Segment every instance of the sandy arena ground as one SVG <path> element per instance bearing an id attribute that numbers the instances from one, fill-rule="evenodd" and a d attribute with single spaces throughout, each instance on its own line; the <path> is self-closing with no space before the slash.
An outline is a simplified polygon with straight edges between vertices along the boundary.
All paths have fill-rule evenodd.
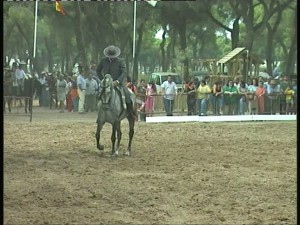
<path id="1" fill-rule="evenodd" d="M 28 117 L 18 115 L 5 115 L 4 120 L 4 224 L 11 224 L 184 224 L 296 224 L 296 122 L 243 122 L 221 123 L 167 123 L 156 124 L 141 122 L 136 123 L 132 157 L 120 156 L 116 158 L 110 158 L 110 144 L 111 126 L 106 124 L 101 133 L 105 151 L 103 157 L 95 152 L 96 146 L 94 135 L 96 128 L 96 112 L 82 115 L 74 113 L 59 113 L 55 110 L 36 109 L 31 124 Z M 123 137 L 121 143 L 122 150 L 126 149 L 128 138 L 128 121 L 122 121 Z"/>

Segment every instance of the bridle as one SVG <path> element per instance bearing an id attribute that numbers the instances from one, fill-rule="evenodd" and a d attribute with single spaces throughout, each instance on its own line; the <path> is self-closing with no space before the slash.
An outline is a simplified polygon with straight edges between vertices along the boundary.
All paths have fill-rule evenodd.
<path id="1" fill-rule="evenodd" d="M 99 95 L 99 99 L 101 100 L 103 104 L 107 104 L 110 103 L 111 96 L 112 95 L 108 96 L 108 94 L 111 94 L 113 86 L 112 85 L 112 79 L 110 75 L 108 74 L 106 74 L 104 78 L 100 83 L 100 85 L 101 91 Z M 103 99 L 103 94 L 105 98 L 107 95 L 108 97 L 108 98 Z"/>

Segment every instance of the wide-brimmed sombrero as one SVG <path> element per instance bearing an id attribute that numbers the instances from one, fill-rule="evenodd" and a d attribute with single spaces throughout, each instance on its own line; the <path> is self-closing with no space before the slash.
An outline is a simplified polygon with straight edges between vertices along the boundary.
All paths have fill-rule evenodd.
<path id="1" fill-rule="evenodd" d="M 119 56 L 121 52 L 121 50 L 117 47 L 112 45 L 107 47 L 106 47 L 103 52 L 105 56 L 111 58 L 115 58 Z"/>

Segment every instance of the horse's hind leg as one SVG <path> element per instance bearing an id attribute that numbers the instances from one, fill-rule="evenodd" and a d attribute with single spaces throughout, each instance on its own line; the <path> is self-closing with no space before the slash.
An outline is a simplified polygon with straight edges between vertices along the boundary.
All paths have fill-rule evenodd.
<path id="1" fill-rule="evenodd" d="M 128 117 L 129 127 L 129 140 L 127 150 L 125 154 L 125 155 L 130 156 L 131 154 L 131 146 L 134 133 L 135 118 L 133 117 Z"/>
<path id="2" fill-rule="evenodd" d="M 103 125 L 102 123 L 97 123 L 97 129 L 95 137 L 96 137 L 96 141 L 97 149 L 102 150 L 104 149 L 104 146 L 100 144 L 100 133 L 102 129 Z"/>

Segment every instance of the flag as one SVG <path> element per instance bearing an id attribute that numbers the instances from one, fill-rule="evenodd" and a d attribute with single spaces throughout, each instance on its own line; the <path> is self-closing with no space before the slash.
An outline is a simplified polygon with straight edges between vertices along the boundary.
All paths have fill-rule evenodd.
<path id="1" fill-rule="evenodd" d="M 147 0 L 148 3 L 154 7 L 155 7 L 155 6 L 157 3 L 157 1 L 153 0 Z"/>
<path id="2" fill-rule="evenodd" d="M 65 15 L 65 13 L 59 1 L 56 0 L 55 3 L 55 10 L 63 15 Z"/>

